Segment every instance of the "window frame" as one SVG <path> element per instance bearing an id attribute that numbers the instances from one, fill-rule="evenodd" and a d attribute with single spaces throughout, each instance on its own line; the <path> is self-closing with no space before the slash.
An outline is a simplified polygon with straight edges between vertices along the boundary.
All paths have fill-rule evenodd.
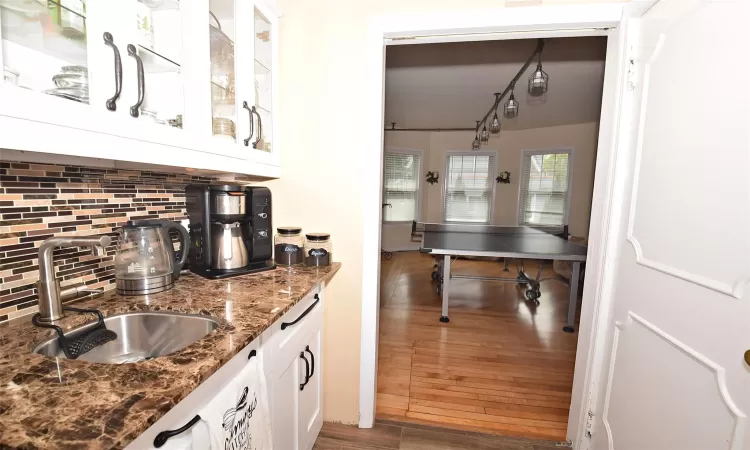
<path id="1" fill-rule="evenodd" d="M 495 218 L 496 188 L 497 184 L 495 180 L 497 176 L 498 168 L 498 153 L 494 150 L 476 151 L 478 150 L 450 150 L 445 152 L 445 156 L 443 162 L 443 177 L 441 197 L 441 223 L 449 224 L 489 225 L 493 223 Z M 446 204 L 445 200 L 447 196 L 447 190 L 449 159 L 453 156 L 490 156 L 494 158 L 493 171 L 489 175 L 490 182 L 492 187 L 491 192 L 491 196 L 489 216 L 487 222 L 468 222 L 446 221 Z"/>
<path id="2" fill-rule="evenodd" d="M 571 198 L 573 179 L 574 158 L 575 152 L 573 147 L 564 147 L 562 148 L 540 149 L 531 150 L 527 149 L 521 151 L 520 165 L 519 170 L 519 178 L 516 223 L 520 226 L 538 227 L 547 225 L 534 224 L 524 223 L 522 219 L 524 215 L 522 194 L 523 190 L 523 185 L 527 181 L 524 176 L 523 168 L 525 159 L 530 156 L 557 153 L 568 153 L 568 181 L 566 191 L 566 205 L 564 213 L 562 226 L 569 225 Z"/>
<path id="3" fill-rule="evenodd" d="M 422 170 L 424 158 L 424 151 L 421 149 L 413 149 L 386 147 L 383 154 L 382 183 L 381 195 L 382 203 L 385 203 L 385 192 L 386 188 L 385 169 L 385 159 L 387 154 L 400 154 L 411 155 L 419 157 L 419 163 L 417 169 L 417 194 L 416 198 L 415 215 L 414 221 L 420 221 L 422 216 L 422 200 L 423 193 Z M 384 211 L 382 213 L 382 224 L 400 224 L 407 223 L 411 224 L 412 220 L 402 221 L 404 220 L 394 221 L 385 220 L 386 215 Z"/>

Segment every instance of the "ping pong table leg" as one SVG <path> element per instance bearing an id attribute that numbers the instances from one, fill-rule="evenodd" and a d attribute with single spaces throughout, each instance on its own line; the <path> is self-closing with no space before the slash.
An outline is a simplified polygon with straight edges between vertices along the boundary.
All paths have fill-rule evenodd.
<path id="1" fill-rule="evenodd" d="M 449 292 L 449 288 L 451 267 L 451 255 L 444 255 L 443 267 L 442 274 L 442 315 L 439 321 L 445 323 L 449 322 L 448 313 Z"/>
<path id="2" fill-rule="evenodd" d="M 569 299 L 567 319 L 567 325 L 562 329 L 566 332 L 570 332 L 571 333 L 575 331 L 575 314 L 576 310 L 580 275 L 580 262 L 573 262 L 572 267 L 572 271 L 569 288 Z"/>

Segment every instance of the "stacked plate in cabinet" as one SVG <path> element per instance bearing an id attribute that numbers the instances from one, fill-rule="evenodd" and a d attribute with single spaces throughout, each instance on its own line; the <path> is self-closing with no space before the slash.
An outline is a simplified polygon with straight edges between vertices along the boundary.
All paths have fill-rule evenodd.
<path id="1" fill-rule="evenodd" d="M 45 90 L 43 93 L 83 103 L 89 103 L 88 74 L 87 67 L 75 65 L 73 66 L 63 66 L 58 74 L 54 75 L 52 79 L 56 87 L 52 89 Z"/>

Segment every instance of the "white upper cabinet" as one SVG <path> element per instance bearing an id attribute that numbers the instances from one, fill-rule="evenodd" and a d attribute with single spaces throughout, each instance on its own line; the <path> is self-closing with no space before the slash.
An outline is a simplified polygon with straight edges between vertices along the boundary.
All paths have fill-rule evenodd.
<path id="1" fill-rule="evenodd" d="M 261 1 L 225 0 L 0 0 L 1 59 L 5 78 L 0 87 L 0 124 L 6 132 L 0 137 L 0 148 L 218 171 L 272 177 L 279 176 L 280 158 L 274 114 L 277 102 L 278 19 L 274 8 Z"/>

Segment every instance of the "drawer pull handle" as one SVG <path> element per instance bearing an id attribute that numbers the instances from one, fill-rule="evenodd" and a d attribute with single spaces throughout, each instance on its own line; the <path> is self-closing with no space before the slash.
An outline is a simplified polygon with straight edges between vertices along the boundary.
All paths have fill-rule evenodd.
<path id="1" fill-rule="evenodd" d="M 291 322 L 283 322 L 281 325 L 281 330 L 285 330 L 287 327 L 295 325 L 307 315 L 308 315 L 315 306 L 319 303 L 320 299 L 317 293 L 314 297 L 316 301 L 309 307 L 295 320 Z"/>
<path id="2" fill-rule="evenodd" d="M 249 352 L 248 359 L 249 360 L 256 356 L 257 355 L 257 351 L 253 349 Z"/>
<path id="3" fill-rule="evenodd" d="M 311 361 L 311 369 L 310 373 L 309 378 L 312 378 L 314 374 L 315 370 L 315 360 L 314 355 L 311 351 L 308 344 L 308 346 L 306 346 L 305 352 L 309 353 Z"/>
<path id="4" fill-rule="evenodd" d="M 116 111 L 116 102 L 120 95 L 121 94 L 123 74 L 120 53 L 117 47 L 114 43 L 112 34 L 104 31 L 103 38 L 106 45 L 111 47 L 113 51 L 114 57 L 115 81 L 115 92 L 113 96 L 106 101 L 106 106 L 109 111 Z"/>
<path id="5" fill-rule="evenodd" d="M 155 438 L 153 443 L 156 448 L 160 448 L 166 443 L 169 438 L 176 436 L 188 430 L 189 429 L 201 420 L 200 415 L 197 415 L 187 423 L 184 426 L 174 430 L 166 430 L 159 433 Z"/>
<path id="6" fill-rule="evenodd" d="M 145 79 L 143 63 L 140 57 L 137 53 L 136 47 L 132 44 L 128 44 L 127 48 L 129 56 L 133 57 L 136 61 L 137 69 L 137 75 L 138 97 L 136 104 L 130 107 L 130 115 L 135 118 L 139 117 L 139 109 L 144 100 L 145 92 Z"/>
<path id="7" fill-rule="evenodd" d="M 243 108 L 248 110 L 250 127 L 250 131 L 249 136 L 245 139 L 243 140 L 244 144 L 244 146 L 248 146 L 253 134 L 253 113 L 248 104 L 247 101 L 243 101 L 243 105 L 242 106 Z"/>
<path id="8" fill-rule="evenodd" d="M 307 385 L 309 381 L 311 376 L 310 373 L 310 366 L 309 362 L 305 357 L 304 352 L 300 352 L 300 357 L 305 363 L 305 381 L 301 384 L 300 385 L 300 391 L 303 391 L 305 386 Z"/>
<path id="9" fill-rule="evenodd" d="M 251 113 L 256 115 L 258 120 L 258 131 L 256 140 L 252 143 L 253 148 L 256 149 L 258 144 L 262 138 L 262 120 L 260 115 L 255 106 L 254 105 L 251 109 Z M 252 121 L 252 116 L 251 119 Z"/>

